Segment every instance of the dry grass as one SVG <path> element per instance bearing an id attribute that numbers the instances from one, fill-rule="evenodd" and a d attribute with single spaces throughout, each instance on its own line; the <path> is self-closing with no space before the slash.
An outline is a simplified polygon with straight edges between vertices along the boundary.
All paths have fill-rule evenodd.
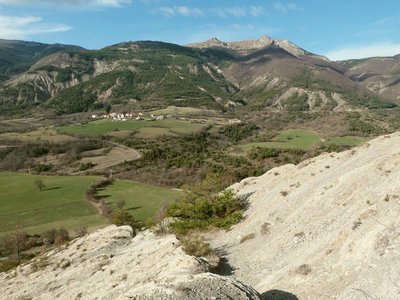
<path id="1" fill-rule="evenodd" d="M 136 159 L 140 157 L 140 154 L 136 150 L 128 148 L 118 147 L 113 147 L 109 152 L 104 155 L 97 156 L 91 157 L 85 157 L 78 161 L 79 164 L 91 162 L 97 166 L 89 170 L 92 171 L 107 169 L 111 167 L 125 162 L 126 161 L 131 161 Z M 83 172 L 77 172 L 80 173 L 85 173 Z"/>
<path id="2" fill-rule="evenodd" d="M 255 238 L 255 234 L 253 233 L 249 234 L 248 234 L 244 236 L 240 239 L 240 243 L 243 243 L 247 241 Z"/>
<path id="3" fill-rule="evenodd" d="M 44 130 L 39 130 L 23 133 L 5 133 L 0 135 L 0 140 L 16 140 L 24 142 L 47 142 L 58 143 L 70 141 L 74 140 L 74 138 L 68 135 L 60 134 L 55 130 L 49 129 L 42 129 Z"/>
<path id="4" fill-rule="evenodd" d="M 176 135 L 167 128 L 157 127 L 142 127 L 135 135 L 135 137 L 140 138 L 148 139 L 152 139 L 157 138 L 163 135 Z"/>
<path id="5" fill-rule="evenodd" d="M 203 238 L 199 235 L 195 234 L 189 234 L 182 239 L 183 249 L 188 255 L 192 255 L 198 257 L 206 257 L 214 254 L 212 249 L 209 243 L 205 242 Z"/>

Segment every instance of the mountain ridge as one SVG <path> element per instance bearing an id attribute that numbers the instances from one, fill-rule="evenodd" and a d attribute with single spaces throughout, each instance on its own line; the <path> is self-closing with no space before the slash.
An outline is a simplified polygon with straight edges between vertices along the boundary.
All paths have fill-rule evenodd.
<path id="1" fill-rule="evenodd" d="M 0 85 L 0 112 L 10 114 L 45 105 L 47 109 L 53 109 L 58 113 L 69 113 L 100 109 L 114 105 L 128 105 L 139 109 L 172 105 L 178 106 L 197 107 L 227 111 L 245 106 L 249 108 L 276 111 L 289 110 L 320 111 L 383 107 L 392 107 L 376 96 L 374 92 L 358 83 L 346 75 L 347 68 L 323 57 L 310 53 L 286 40 L 274 40 L 266 35 L 257 40 L 225 43 L 213 38 L 206 44 L 202 43 L 188 47 L 167 43 L 152 41 L 124 42 L 109 46 L 99 50 L 88 50 L 80 48 L 56 48 L 53 53 L 32 60 L 28 69 L 15 75 Z M 287 92 L 293 88 L 302 88 L 304 92 Z"/>
<path id="2" fill-rule="evenodd" d="M 240 55 L 246 55 L 250 54 L 255 51 L 260 50 L 269 46 L 276 46 L 281 48 L 293 55 L 297 57 L 305 55 L 309 55 L 314 56 L 327 61 L 329 60 L 328 58 L 323 56 L 312 53 L 307 51 L 290 41 L 286 39 L 275 39 L 266 35 L 262 35 L 261 37 L 255 40 L 247 40 L 228 42 L 224 42 L 215 37 L 203 42 L 194 43 L 186 45 L 189 47 L 196 48 L 215 48 L 230 49 L 237 52 Z"/>

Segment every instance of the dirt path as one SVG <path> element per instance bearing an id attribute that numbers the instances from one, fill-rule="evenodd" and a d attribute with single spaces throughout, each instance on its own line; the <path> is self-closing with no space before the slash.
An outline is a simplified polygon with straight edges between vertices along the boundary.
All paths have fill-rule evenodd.
<path id="1" fill-rule="evenodd" d="M 114 166 L 125 162 L 126 161 L 131 161 L 139 159 L 142 155 L 136 150 L 128 147 L 117 143 L 108 141 L 110 145 L 115 146 L 106 154 L 101 156 L 89 157 L 85 157 L 80 160 L 80 163 L 88 163 L 90 162 L 96 165 L 96 166 L 90 169 L 73 173 L 70 175 L 82 175 L 91 172 L 95 171 L 99 171 L 110 168 Z"/>

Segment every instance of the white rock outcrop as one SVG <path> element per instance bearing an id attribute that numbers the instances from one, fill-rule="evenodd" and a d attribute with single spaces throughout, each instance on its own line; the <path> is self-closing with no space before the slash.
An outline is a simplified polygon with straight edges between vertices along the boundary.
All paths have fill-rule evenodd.
<path id="1" fill-rule="evenodd" d="M 130 227 L 109 226 L 72 242 L 63 248 L 51 251 L 16 269 L 4 274 L 0 274 L 0 299 L 12 299 L 128 299 L 146 300 L 155 299 L 185 300 L 198 299 L 244 299 L 256 300 L 260 298 L 256 291 L 235 280 L 212 274 L 206 272 L 208 268 L 206 261 L 185 254 L 182 249 L 178 240 L 173 235 L 157 236 L 148 231 L 142 232 L 132 239 L 132 231 Z"/>
<path id="2" fill-rule="evenodd" d="M 273 169 L 260 177 L 246 179 L 232 187 L 243 197 L 247 197 L 250 205 L 246 213 L 246 219 L 231 230 L 211 237 L 213 246 L 222 249 L 226 252 L 226 258 L 235 270 L 233 276 L 249 284 L 261 293 L 274 289 L 294 294 L 300 299 L 400 299 L 400 132 L 391 135 L 380 137 L 352 150 L 340 153 L 324 154 L 296 165 L 287 165 Z"/>

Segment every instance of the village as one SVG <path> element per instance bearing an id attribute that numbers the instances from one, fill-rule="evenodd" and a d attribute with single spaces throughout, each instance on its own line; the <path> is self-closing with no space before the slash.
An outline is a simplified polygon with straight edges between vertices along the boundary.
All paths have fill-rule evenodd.
<path id="1" fill-rule="evenodd" d="M 199 118 L 189 118 L 185 116 L 181 116 L 169 114 L 165 115 L 156 115 L 149 113 L 142 113 L 144 112 L 134 113 L 130 112 L 126 113 L 122 113 L 112 112 L 113 113 L 97 115 L 99 114 L 91 114 L 88 119 L 95 120 L 106 119 L 114 121 L 118 121 L 125 122 L 129 120 L 146 121 L 166 120 L 168 119 L 181 120 L 188 121 L 196 123 L 207 123 L 207 119 Z M 215 122 L 222 125 L 230 124 L 228 125 L 236 124 L 240 124 L 242 121 L 238 119 L 222 119 Z"/>
<path id="2" fill-rule="evenodd" d="M 130 119 L 139 120 L 159 120 L 172 119 L 176 119 L 178 118 L 171 115 L 163 115 L 145 114 L 141 112 L 137 113 L 121 113 L 111 112 L 113 113 L 99 115 L 95 114 L 90 114 L 90 119 L 96 120 L 99 119 L 109 119 L 115 121 L 126 121 Z"/>

